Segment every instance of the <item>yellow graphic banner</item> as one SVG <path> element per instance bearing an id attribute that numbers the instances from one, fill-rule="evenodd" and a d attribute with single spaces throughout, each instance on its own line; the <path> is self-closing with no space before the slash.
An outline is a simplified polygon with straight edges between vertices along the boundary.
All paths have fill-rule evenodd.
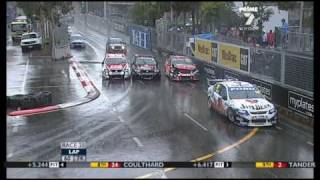
<path id="1" fill-rule="evenodd" d="M 227 67 L 238 69 L 240 69 L 240 49 L 239 47 L 229 46 L 231 45 L 220 44 L 219 47 L 219 63 L 226 66 Z"/>
<path id="2" fill-rule="evenodd" d="M 212 47 L 211 43 L 213 43 L 209 41 L 205 41 L 197 39 L 196 38 L 195 47 L 195 57 L 205 61 L 210 62 L 212 58 Z"/>

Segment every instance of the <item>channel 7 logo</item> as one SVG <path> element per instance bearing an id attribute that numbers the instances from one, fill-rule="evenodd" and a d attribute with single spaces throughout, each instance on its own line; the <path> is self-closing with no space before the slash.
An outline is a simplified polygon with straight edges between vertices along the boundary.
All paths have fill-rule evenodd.
<path id="1" fill-rule="evenodd" d="M 241 31 L 242 30 L 256 30 L 259 28 L 254 24 L 253 23 L 255 19 L 254 12 L 258 12 L 258 8 L 256 7 L 241 7 L 240 9 L 239 7 L 239 12 L 242 13 L 243 13 L 244 17 L 248 18 L 247 19 L 245 23 L 245 26 L 239 27 Z"/>

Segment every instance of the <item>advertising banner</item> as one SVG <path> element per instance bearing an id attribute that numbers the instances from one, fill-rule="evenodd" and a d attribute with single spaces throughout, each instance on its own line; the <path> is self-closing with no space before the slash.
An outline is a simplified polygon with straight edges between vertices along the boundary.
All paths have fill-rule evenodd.
<path id="1" fill-rule="evenodd" d="M 311 117 L 313 117 L 314 111 L 314 107 L 313 98 L 302 95 L 298 93 L 292 91 L 288 91 L 288 108 L 305 115 Z"/>
<path id="2" fill-rule="evenodd" d="M 228 45 L 223 43 L 219 44 L 219 63 L 227 67 L 232 68 L 239 70 L 248 71 L 248 65 L 249 53 L 249 49 L 239 47 L 239 46 Z"/>
<path id="3" fill-rule="evenodd" d="M 205 40 L 196 39 L 195 46 L 195 57 L 208 62 L 211 62 L 212 58 L 212 49 L 211 44 L 212 42 Z"/>
<path id="4" fill-rule="evenodd" d="M 252 79 L 252 83 L 256 85 L 260 91 L 266 98 L 267 99 L 271 101 L 272 99 L 272 84 L 265 82 L 255 79 Z"/>
<path id="5" fill-rule="evenodd" d="M 146 49 L 151 49 L 151 32 L 147 28 L 143 28 L 136 26 L 130 26 L 129 30 L 130 38 L 130 43 L 133 45 Z"/>

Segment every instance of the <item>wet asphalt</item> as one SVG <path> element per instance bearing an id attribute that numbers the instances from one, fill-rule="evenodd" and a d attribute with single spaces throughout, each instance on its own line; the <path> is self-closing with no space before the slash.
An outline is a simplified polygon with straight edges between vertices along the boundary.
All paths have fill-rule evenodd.
<path id="1" fill-rule="evenodd" d="M 87 145 L 87 161 L 188 161 L 215 152 L 214 156 L 207 160 L 216 161 L 253 162 L 258 161 L 313 161 L 313 146 L 308 143 L 313 141 L 313 137 L 304 135 L 293 130 L 289 130 L 279 124 L 275 127 L 261 128 L 245 142 L 222 153 L 216 153 L 222 149 L 237 142 L 253 130 L 253 128 L 242 128 L 231 123 L 224 117 L 207 110 L 207 94 L 200 82 L 170 82 L 163 74 L 160 81 L 123 80 L 103 81 L 101 75 L 101 62 L 104 56 L 106 36 L 89 28 L 85 29 L 79 25 L 72 30 L 85 35 L 88 46 L 83 50 L 72 50 L 72 55 L 81 62 L 93 82 L 101 94 L 98 99 L 83 105 L 54 112 L 24 117 L 13 117 L 7 116 L 7 161 L 58 161 L 60 157 L 60 143 L 66 141 L 85 141 Z M 44 58 L 29 58 L 27 53 L 23 55 L 19 46 L 13 45 L 9 41 L 7 48 L 7 95 L 45 91 L 52 91 L 54 103 L 63 103 L 84 97 L 86 94 L 75 74 L 67 61 L 54 61 Z M 7 178 L 101 178 L 133 178 L 152 173 L 151 178 L 313 178 L 313 169 L 265 169 L 243 168 L 221 169 L 177 169 L 166 172 L 160 169 L 17 169 L 7 169 Z M 129 58 L 135 53 L 143 53 L 154 54 L 159 62 L 163 73 L 163 55 L 129 46 Z M 119 36 L 129 42 L 128 37 L 112 30 L 109 36 Z"/>

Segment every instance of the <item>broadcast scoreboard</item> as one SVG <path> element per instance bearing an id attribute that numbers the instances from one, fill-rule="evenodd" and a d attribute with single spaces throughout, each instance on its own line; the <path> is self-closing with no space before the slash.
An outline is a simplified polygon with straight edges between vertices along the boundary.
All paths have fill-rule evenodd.
<path id="1" fill-rule="evenodd" d="M 220 162 L 216 161 L 176 162 L 150 161 L 123 161 L 119 162 L 115 161 L 100 161 L 90 162 L 86 161 L 86 157 L 87 151 L 85 142 L 63 142 L 60 144 L 61 154 L 61 161 L 55 161 L 49 162 L 45 161 L 25 162 L 6 162 L 6 167 L 9 168 L 315 168 L 315 162 L 306 161 L 302 162 L 240 162 Z"/>
<path id="2" fill-rule="evenodd" d="M 213 161 L 191 162 L 174 162 L 152 161 L 109 161 L 87 162 L 44 162 L 6 162 L 6 167 L 9 168 L 261 168 L 315 168 L 315 162 L 306 161 L 302 162 L 221 162 Z"/>

